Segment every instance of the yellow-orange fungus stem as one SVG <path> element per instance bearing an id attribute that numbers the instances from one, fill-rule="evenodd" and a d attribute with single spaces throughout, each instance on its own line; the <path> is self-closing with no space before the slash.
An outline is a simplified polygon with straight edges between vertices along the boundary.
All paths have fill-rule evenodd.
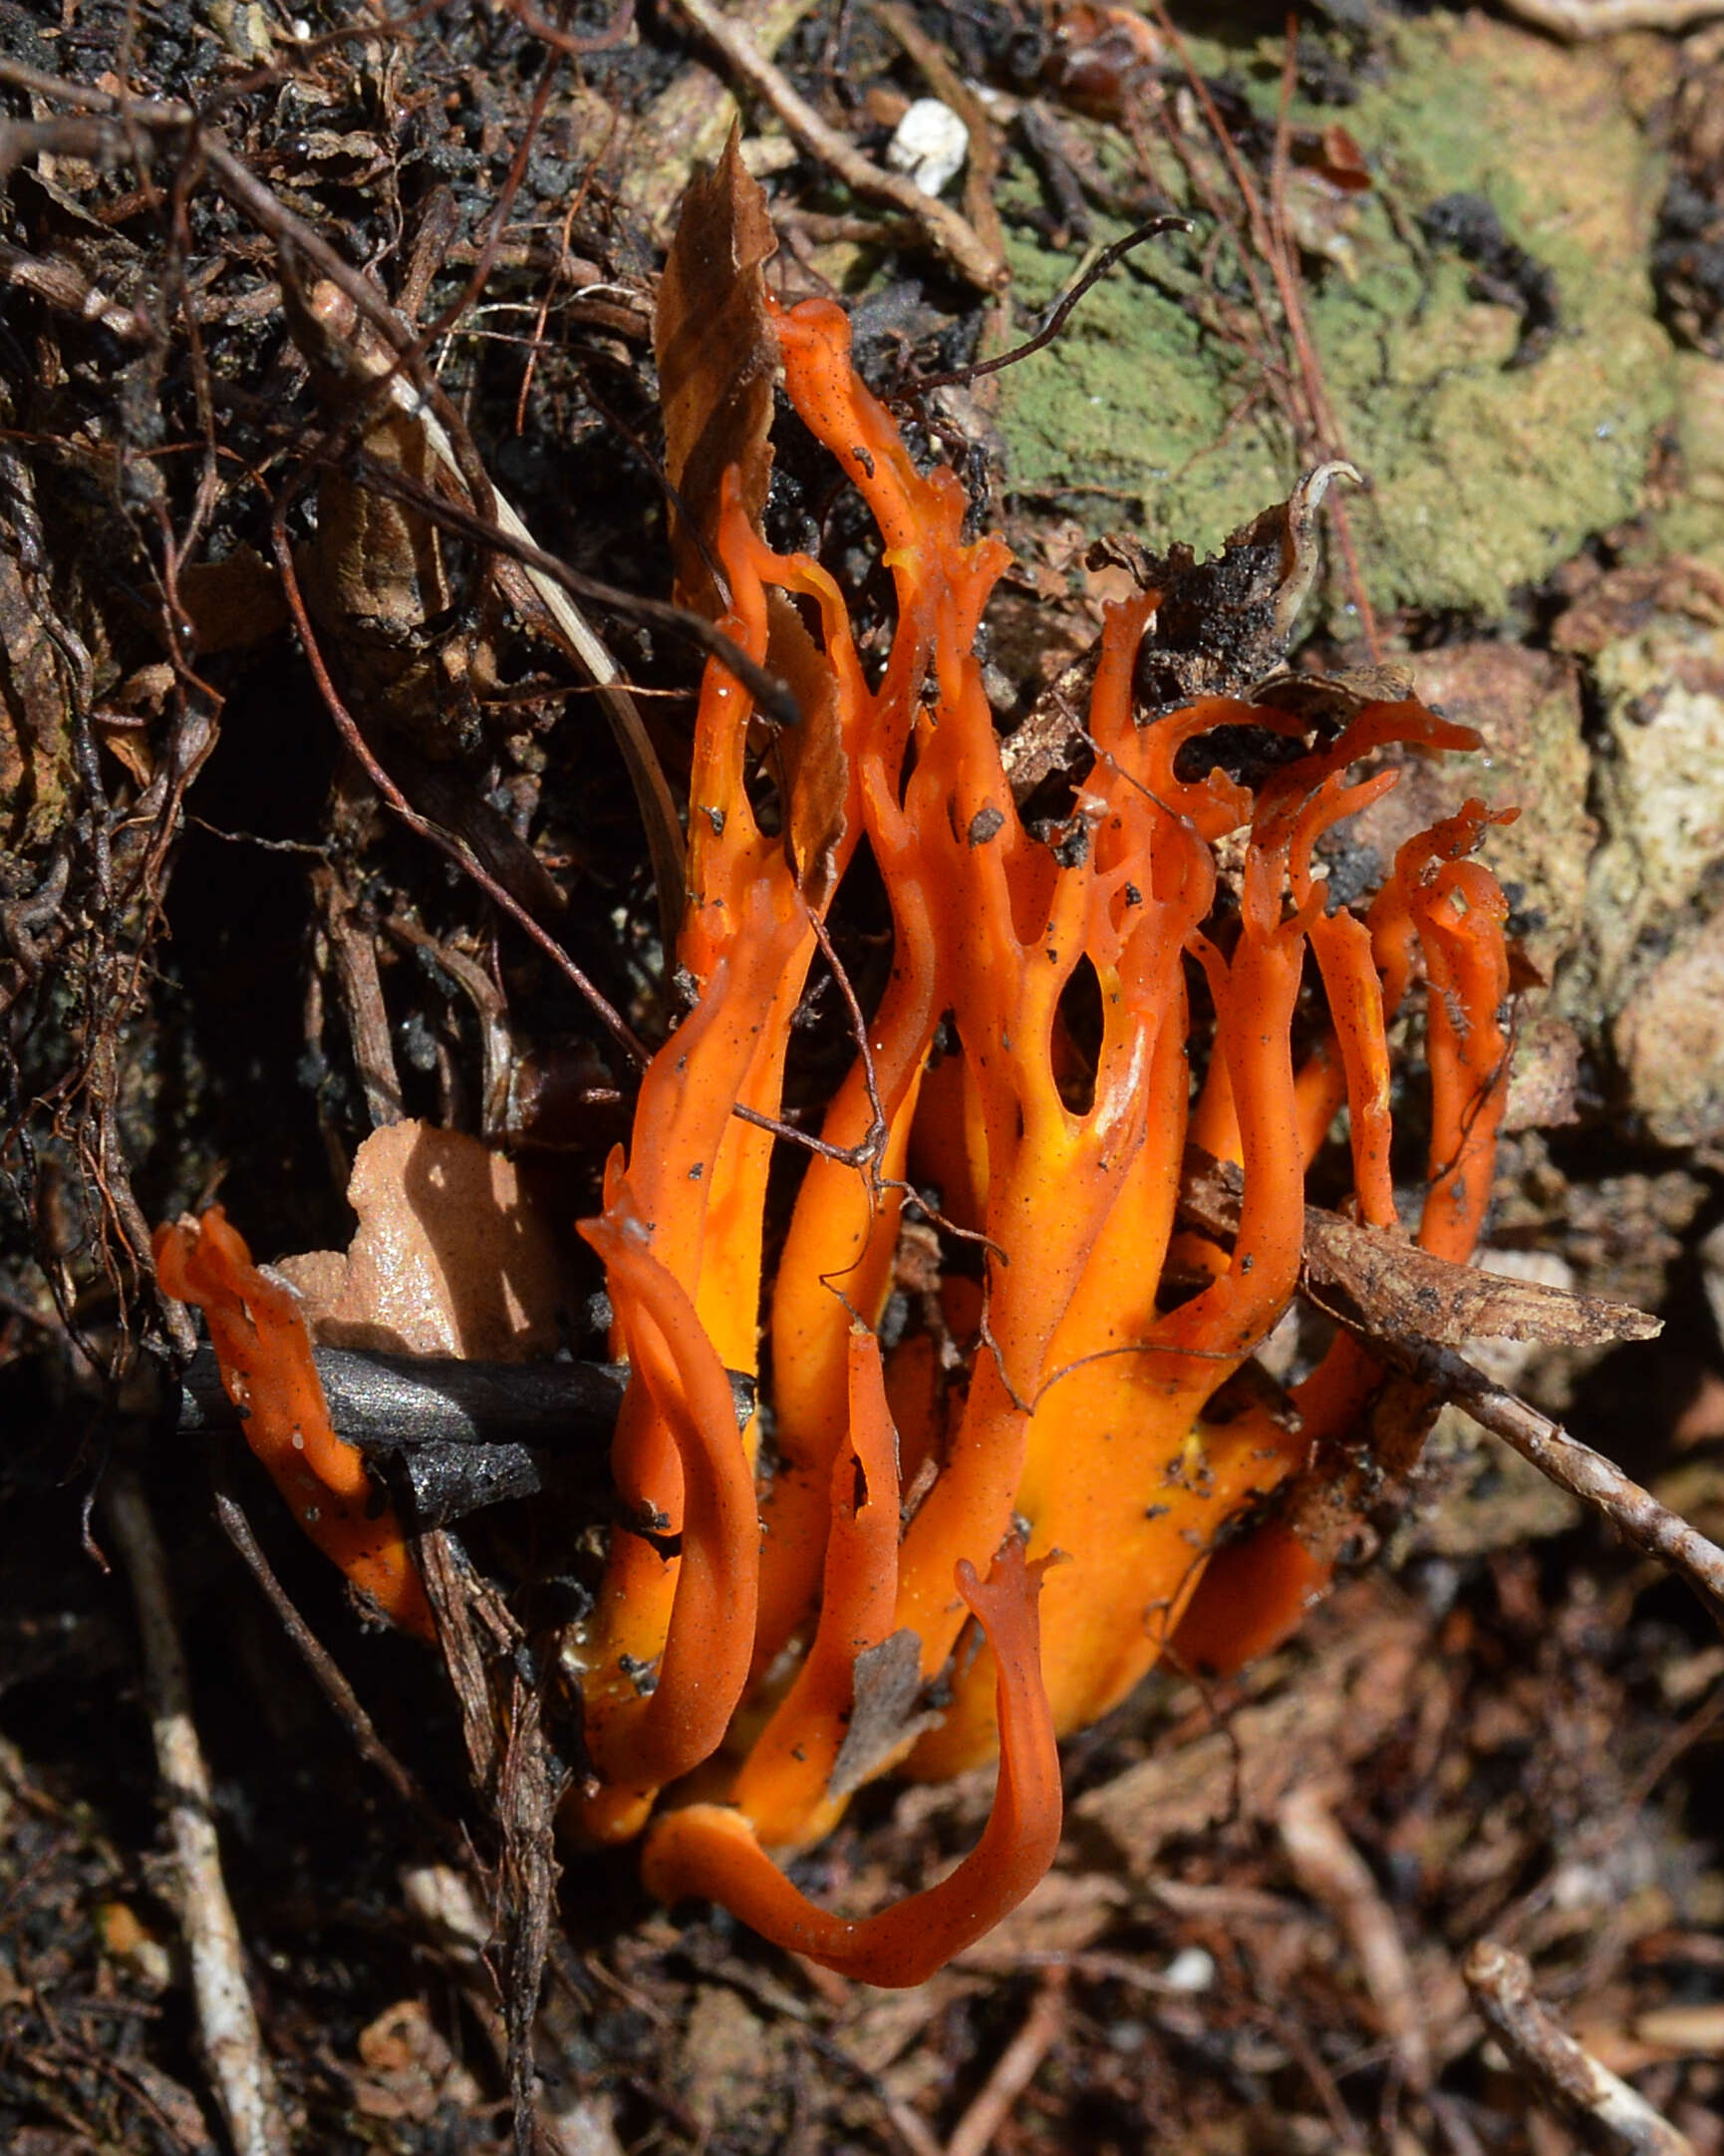
<path id="1" fill-rule="evenodd" d="M 834 1462 L 821 1605 L 814 1639 L 791 1686 L 737 1775 L 731 1797 L 768 1848 L 814 1841 L 830 1829 L 843 1805 L 827 1793 L 854 1704 L 854 1673 L 857 1657 L 879 1646 L 891 1629 L 898 1566 L 899 1482 L 895 1442 L 878 1343 L 867 1329 L 852 1324 L 847 1355 L 848 1441 Z"/>
<path id="2" fill-rule="evenodd" d="M 1057 1849 L 1063 1812 L 1055 1737 L 1038 1674 L 1037 1576 L 1014 1539 L 1002 1548 L 985 1583 L 967 1562 L 958 1566 L 957 1591 L 989 1636 L 997 1669 L 1001 1756 L 994 1805 L 980 1841 L 947 1879 L 866 1919 L 851 1922 L 819 1908 L 798 1891 L 765 1853 L 743 1813 L 728 1807 L 698 1803 L 666 1814 L 649 1835 L 642 1871 L 650 1891 L 668 1903 L 700 1895 L 719 1901 L 763 1936 L 847 1977 L 890 1989 L 920 1985 L 1013 1909 L 1043 1877 Z"/>
<path id="3" fill-rule="evenodd" d="M 595 1781 L 567 1806 L 574 1827 L 606 1842 L 647 1831 L 646 1878 L 660 1896 L 711 1895 L 771 1939 L 866 1982 L 917 1984 L 1023 1898 L 1051 1860 L 1061 1818 L 1055 1740 L 1119 1703 L 1165 1648 L 1221 1672 L 1282 1639 L 1327 1581 L 1330 1558 L 1298 1534 L 1304 1494 L 1333 1495 L 1382 1374 L 1347 1336 L 1282 1390 L 1252 1362 L 1298 1292 L 1307 1192 L 1397 1233 L 1396 1103 L 1430 1126 L 1420 1241 L 1465 1259 L 1487 1210 L 1509 1066 L 1506 902 L 1474 852 L 1494 817 L 1475 801 L 1402 846 L 1380 891 L 1343 904 L 1321 872 L 1330 830 L 1394 783 L 1383 752 L 1474 749 L 1478 738 L 1409 700 L 1367 705 L 1337 723 L 1219 695 L 1156 713 L 1141 704 L 1145 642 L 1180 649 L 1166 594 L 1146 589 L 1104 608 L 1087 709 L 1065 712 L 1076 766 L 1045 773 L 1025 802 L 988 697 L 977 643 L 1009 551 L 998 536 L 966 539 L 967 490 L 944 464 L 925 470 L 855 371 L 841 307 L 768 303 L 789 403 L 873 518 L 890 594 L 852 542 L 844 566 L 868 611 L 862 650 L 834 575 L 808 556 L 772 548 L 734 470 L 698 507 L 721 573 L 724 635 L 792 688 L 801 723 L 767 727 L 739 679 L 710 662 L 695 717 L 678 977 L 687 1008 L 653 1057 L 585 1238 L 603 1264 L 628 1384 L 611 1450 L 618 1503 L 591 1612 L 559 1641 L 562 1669 L 579 1684 Z M 431 1628 L 398 1528 L 324 1421 L 302 1329 L 216 1213 L 157 1239 L 164 1285 L 202 1303 L 252 1439 L 318 1541 L 399 1623 Z M 856 1923 L 808 1902 L 772 1860 L 829 1832 L 855 1787 L 887 1770 L 945 1776 L 1000 1755 L 989 1827 L 950 1879 Z M 1176 1230 L 1187 1136 L 1241 1172 L 1233 1240 Z M 729 1372 L 757 1378 L 762 1410 L 738 1429 Z"/>
<path id="4" fill-rule="evenodd" d="M 1311 935 L 1346 1071 L 1356 1195 L 1361 1219 L 1391 1229 L 1397 1220 L 1389 1169 L 1389 1068 L 1384 1016 L 1399 1005 L 1421 955 L 1426 975 L 1426 1047 L 1431 1078 L 1429 1173 L 1419 1232 L 1421 1247 L 1457 1263 L 1472 1255 L 1489 1200 L 1496 1143 L 1507 1101 L 1510 1045 L 1501 1020 L 1510 984 L 1504 929 L 1509 907 L 1495 878 L 1469 855 L 1491 822 L 1512 820 L 1513 810 L 1494 817 L 1477 800 L 1400 848 L 1393 875 L 1371 909 L 1369 928 L 1344 911 L 1312 924 Z M 1217 1556 L 1179 1626 L 1175 1645 L 1187 1665 L 1225 1676 L 1287 1637 L 1328 1585 L 1333 1561 L 1306 1548 L 1294 1530 L 1275 1521 Z M 1292 1395 L 1306 1447 L 1314 1455 L 1340 1438 L 1362 1413 L 1383 1373 L 1364 1346 L 1343 1334 Z M 1428 741 L 1440 732 L 1434 723 L 1417 738 Z"/>
<path id="5" fill-rule="evenodd" d="M 684 1481 L 683 1552 L 659 1665 L 625 1694 L 603 1694 L 608 1712 L 595 1714 L 600 1694 L 589 1695 L 587 1742 L 596 1767 L 609 1781 L 655 1788 L 698 1765 L 720 1744 L 746 1680 L 757 1593 L 759 1530 L 752 1472 L 740 1442 L 729 1382 L 685 1290 L 652 1252 L 650 1230 L 634 1211 L 626 1184 L 614 1177 L 606 1214 L 581 1231 L 605 1262 L 631 1367 L 677 1446 Z"/>
<path id="6" fill-rule="evenodd" d="M 1346 1173 L 1330 1132 L 1345 1107 L 1354 1210 L 1378 1229 L 1397 1226 L 1390 1023 L 1407 1000 L 1430 1073 L 1425 1247 L 1464 1257 L 1483 1222 L 1507 1078 L 1505 904 L 1473 853 L 1492 817 L 1475 801 L 1405 845 L 1368 909 L 1334 902 L 1318 866 L 1325 833 L 1394 783 L 1381 752 L 1474 748 L 1477 739 L 1410 700 L 1364 706 L 1339 726 L 1219 695 L 1152 717 L 1137 700 L 1144 639 L 1169 632 L 1157 590 L 1105 607 L 1086 713 L 1072 713 L 1088 762 L 1018 800 L 976 647 L 1009 552 L 999 537 L 966 538 L 967 490 L 944 464 L 924 470 L 851 364 L 849 319 L 834 302 L 770 303 L 788 401 L 873 517 L 892 594 L 847 564 L 870 605 L 866 664 L 833 574 L 807 556 L 773 549 L 734 470 L 700 507 L 722 578 L 725 635 L 793 688 L 801 724 L 767 729 L 738 679 L 710 662 L 694 723 L 685 903 L 675 959 L 689 1004 L 643 1076 L 629 1141 L 607 1166 L 602 1212 L 580 1230 L 604 1266 L 628 1384 L 611 1453 L 619 1503 L 593 1608 L 561 1641 L 563 1668 L 580 1683 L 595 1784 L 569 1803 L 574 1824 L 602 1841 L 647 1831 L 646 1877 L 660 1896 L 712 1895 L 771 1939 L 860 1980 L 913 1985 L 979 1937 L 1044 1873 L 1060 1831 L 1056 1737 L 1117 1705 L 1173 1638 L 1185 1656 L 1223 1670 L 1282 1637 L 1326 1579 L 1327 1562 L 1264 1509 L 1345 1451 L 1381 1374 L 1345 1337 L 1284 1393 L 1247 1368 L 1298 1291 L 1308 1172 Z M 366 1520 L 364 1472 L 302 1413 L 311 1368 L 287 1349 L 274 1293 L 215 1280 L 221 1217 L 163 1235 L 163 1281 L 203 1302 L 260 1433 L 301 1430 L 294 1503 L 340 1563 L 403 1622 L 430 1624 L 393 1520 Z M 950 1879 L 854 1923 L 808 1902 L 772 1860 L 826 1835 L 856 1787 L 883 1771 L 946 1775 L 1000 1755 L 989 1827 Z M 1187 1134 L 1242 1174 L 1233 1241 L 1175 1232 Z M 758 1377 L 763 1411 L 738 1429 L 729 1371 Z M 787 1121 L 820 1136 L 807 1152 L 778 1141 Z"/>
<path id="7" fill-rule="evenodd" d="M 152 1237 L 158 1282 L 166 1293 L 203 1309 L 225 1388 L 242 1419 L 247 1441 L 312 1542 L 343 1571 L 358 1591 L 396 1624 L 429 1641 L 435 1637 L 431 1613 L 397 1517 L 371 1480 L 360 1452 L 340 1439 L 331 1427 L 307 1330 L 293 1294 L 255 1269 L 243 1239 L 215 1205 L 195 1225 L 165 1224 Z"/>
<path id="8" fill-rule="evenodd" d="M 1395 880 L 1417 925 L 1428 981 L 1426 1028 L 1432 1090 L 1431 1185 L 1420 1229 L 1419 1243 L 1434 1254 L 1462 1263 L 1472 1252 L 1488 1205 L 1496 1141 L 1507 1102 L 1510 1043 L 1500 1021 L 1510 984 L 1503 930 L 1510 909 L 1497 881 L 1480 863 L 1466 858 L 1490 821 L 1510 821 L 1513 811 L 1492 819 L 1482 801 L 1472 800 L 1454 817 L 1401 850 Z"/>
<path id="9" fill-rule="evenodd" d="M 801 888 L 791 868 L 816 847 L 791 787 L 784 842 L 759 832 L 743 784 L 748 701 L 712 666 L 697 727 L 689 918 L 680 955 L 703 993 L 644 1084 L 629 1171 L 654 1253 L 683 1284 L 727 1361 L 753 1369 L 752 1323 L 767 1302 L 772 1452 L 763 1484 L 758 1620 L 726 1806 L 683 1809 L 656 1831 L 654 1869 L 668 1879 L 673 1848 L 715 1857 L 711 1889 L 750 1916 L 795 1900 L 760 1851 L 815 1840 L 838 1817 L 851 1776 L 834 1776 L 855 1705 L 857 1660 L 899 1635 L 945 1705 L 909 1755 L 910 1772 L 943 1775 L 988 1757 L 998 1744 L 998 1643 L 978 1642 L 954 1578 L 1027 1523 L 1031 1559 L 1061 1553 L 1043 1591 L 1040 1684 L 1054 1728 L 1077 1728 L 1125 1695 L 1179 1622 L 1226 1530 L 1366 1400 L 1377 1373 L 1345 1342 L 1296 1390 L 1292 1411 L 1212 1401 L 1290 1307 L 1299 1275 L 1306 1168 L 1345 1101 L 1360 1210 L 1379 1226 L 1393 1223 L 1388 1025 L 1422 954 L 1432 988 L 1433 1223 L 1481 1202 L 1494 1123 L 1483 1066 L 1503 1061 L 1489 1004 L 1502 917 L 1470 884 L 1471 810 L 1407 849 L 1368 924 L 1327 899 L 1313 860 L 1322 833 L 1394 782 L 1353 768 L 1395 743 L 1432 753 L 1477 742 L 1412 701 L 1364 707 L 1325 748 L 1291 714 L 1213 696 L 1145 725 L 1132 702 L 1136 652 L 1161 603 L 1153 590 L 1107 609 L 1086 724 L 1094 758 L 1052 833 L 1030 829 L 1017 809 L 974 648 L 984 606 L 1008 557 L 998 539 L 964 540 L 965 494 L 950 469 L 922 472 L 850 365 L 848 320 L 833 303 L 776 312 L 789 400 L 869 505 L 893 582 L 897 618 L 876 686 L 866 686 L 834 586 L 804 557 L 775 557 L 727 494 L 718 540 L 733 592 L 729 633 L 759 653 L 782 593 L 815 604 L 830 686 L 805 654 L 796 677 L 842 745 L 845 800 L 827 875 Z M 796 903 L 824 905 L 864 836 L 892 913 L 892 964 L 850 1071 L 826 1095 L 821 1153 L 803 1166 L 769 1293 L 759 1274 L 767 1146 L 756 1131 L 718 1139 L 719 1188 L 688 1189 L 689 1166 L 730 1104 L 775 1107 L 789 1007 L 805 975 L 810 933 Z M 597 1758 L 613 1759 L 611 1722 L 645 1723 L 638 1677 L 669 1668 L 677 1562 L 622 1532 L 581 1657 Z M 935 1182 L 946 1219 L 973 1238 L 966 1267 L 948 1230 L 937 1296 L 944 1333 L 911 1332 L 882 1371 L 873 1339 L 895 1277 L 906 1171 Z M 664 1406 L 636 1378 L 617 1444 L 624 1491 L 693 1548 Z M 1173 1231 L 1188 1117 L 1194 1137 L 1243 1168 L 1242 1218 L 1231 1250 Z M 1255 789 L 1207 758 L 1201 777 L 1181 776 L 1182 753 L 1224 728 L 1296 744 Z M 1282 1553 L 1230 1614 L 1235 1639 L 1262 1638 L 1309 1588 L 1296 1554 Z M 587 1809 L 596 1831 L 626 1831 L 651 1799 L 646 1780 Z M 903 1402 L 911 1516 L 899 1535 L 887 1396 Z M 1215 843 L 1239 831 L 1236 918 L 1218 897 Z M 1295 1066 L 1293 1039 L 1304 1009 L 1327 1013 L 1327 1030 Z M 1193 1074 L 1192 967 L 1204 976 L 1203 1062 Z M 898 1756 L 888 1727 L 864 1772 Z M 1163 1294 L 1175 1265 L 1200 1291 Z"/>

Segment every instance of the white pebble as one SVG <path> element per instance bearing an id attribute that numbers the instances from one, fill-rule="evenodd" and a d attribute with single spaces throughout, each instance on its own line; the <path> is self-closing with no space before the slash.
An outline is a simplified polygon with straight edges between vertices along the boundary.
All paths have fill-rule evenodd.
<path id="1" fill-rule="evenodd" d="M 1173 1991 L 1191 1994 L 1204 1992 L 1212 1987 L 1216 1976 L 1215 1960 L 1206 1950 L 1195 1946 L 1184 1949 L 1177 1954 L 1164 1973 L 1163 1982 Z"/>
<path id="2" fill-rule="evenodd" d="M 909 174 L 918 189 L 929 196 L 937 196 L 964 164 L 968 150 L 968 132 L 958 115 L 937 99 L 919 99 L 912 103 L 901 120 L 886 153 L 887 162 L 895 169 Z"/>

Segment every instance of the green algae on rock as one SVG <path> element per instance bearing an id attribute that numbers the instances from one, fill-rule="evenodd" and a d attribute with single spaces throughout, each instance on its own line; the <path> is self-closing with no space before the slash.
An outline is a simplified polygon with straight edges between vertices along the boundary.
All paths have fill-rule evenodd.
<path id="1" fill-rule="evenodd" d="M 1560 50 L 1505 23 L 1473 17 L 1396 25 L 1388 80 L 1366 88 L 1343 117 L 1378 178 L 1354 227 L 1355 279 L 1330 266 L 1305 277 L 1308 321 L 1347 452 L 1369 476 L 1371 495 L 1352 509 L 1367 587 L 1375 605 L 1500 618 L 1517 587 L 1540 581 L 1589 536 L 1638 512 L 1652 438 L 1674 407 L 1673 352 L 1654 314 L 1645 262 L 1657 177 L 1626 72 L 1612 50 Z M 1001 419 L 1017 490 L 1067 497 L 1099 527 L 1131 516 L 1151 546 L 1180 536 L 1210 550 L 1294 478 L 1298 449 L 1244 356 L 1198 322 L 1166 265 L 1121 270 L 1087 298 L 1053 349 L 1004 376 Z M 1456 191 L 1485 196 L 1511 238 L 1556 275 L 1562 327 L 1536 364 L 1511 368 L 1521 326 L 1513 308 L 1475 297 L 1468 265 L 1416 237 L 1419 212 Z M 1019 229 L 1008 242 L 1018 297 L 1039 305 L 1068 280 L 1072 264 Z M 1252 93 L 1273 103 L 1276 55 L 1267 46 L 1245 56 Z"/>

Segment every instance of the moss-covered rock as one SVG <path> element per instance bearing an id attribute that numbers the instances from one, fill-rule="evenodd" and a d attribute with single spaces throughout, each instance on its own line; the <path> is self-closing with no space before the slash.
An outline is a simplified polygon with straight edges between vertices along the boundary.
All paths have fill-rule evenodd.
<path id="1" fill-rule="evenodd" d="M 1375 604 L 1500 618 L 1516 587 L 1539 581 L 1585 539 L 1640 510 L 1650 445 L 1675 406 L 1674 354 L 1654 314 L 1645 260 L 1659 177 L 1637 106 L 1656 58 L 1625 68 L 1619 48 L 1564 50 L 1502 22 L 1476 15 L 1395 25 L 1385 77 L 1340 114 L 1294 108 L 1301 124 L 1343 120 L 1376 177 L 1350 235 L 1355 274 L 1305 265 L 1309 325 L 1345 446 L 1371 481 L 1371 496 L 1351 509 L 1368 588 Z M 1255 362 L 1212 327 L 1215 305 L 1163 264 L 1138 262 L 1088 296 L 1053 349 L 1005 375 L 1002 416 L 1014 487 L 1073 497 L 1099 527 L 1133 521 L 1153 546 L 1178 537 L 1209 548 L 1292 482 L 1297 447 Z M 1562 315 L 1559 332 L 1533 364 L 1512 367 L 1522 327 L 1514 308 L 1476 297 L 1468 264 L 1419 238 L 1420 211 L 1456 191 L 1485 196 L 1508 236 L 1555 277 Z M 1009 240 L 1018 297 L 1037 305 L 1068 281 L 1073 264 L 1019 228 Z M 1206 71 L 1227 63 L 1267 116 L 1273 114 L 1278 50 L 1201 52 Z"/>

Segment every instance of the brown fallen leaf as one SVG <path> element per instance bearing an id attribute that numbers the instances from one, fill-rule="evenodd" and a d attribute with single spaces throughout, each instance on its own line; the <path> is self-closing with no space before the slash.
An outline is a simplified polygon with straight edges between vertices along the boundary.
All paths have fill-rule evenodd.
<path id="1" fill-rule="evenodd" d="M 920 1667 L 921 1643 L 914 1632 L 904 1628 L 856 1657 L 853 1672 L 853 1708 L 848 1728 L 828 1782 L 828 1794 L 835 1798 L 849 1796 L 924 1729 L 944 1719 L 939 1711 L 917 1713 L 914 1706 L 923 1688 Z"/>
<path id="2" fill-rule="evenodd" d="M 716 620 L 724 610 L 714 568 L 713 540 L 717 529 L 723 473 L 738 466 L 741 504 L 757 527 L 771 467 L 770 428 L 780 351 L 766 311 L 763 264 L 776 249 L 763 192 L 741 164 L 739 129 L 733 128 L 716 168 L 695 178 L 687 193 L 659 288 L 653 331 L 666 436 L 666 470 L 674 491 L 670 528 L 677 600 Z"/>
<path id="3" fill-rule="evenodd" d="M 1569 1346 L 1651 1339 L 1662 1331 L 1662 1321 L 1621 1302 L 1578 1294 L 1541 1282 L 1495 1275 L 1440 1259 L 1389 1233 L 1359 1225 L 1323 1208 L 1306 1206 L 1301 1284 L 1313 1302 L 1356 1325 L 1362 1333 L 1459 1347 L 1475 1337 Z M 1192 1148 L 1188 1152 L 1180 1200 L 1182 1216 L 1205 1233 L 1227 1241 L 1237 1229 L 1243 1180 L 1239 1169 Z"/>
<path id="4" fill-rule="evenodd" d="M 673 488 L 671 535 L 678 600 L 716 620 L 726 610 L 715 553 L 723 475 L 735 467 L 741 504 L 757 532 L 773 460 L 769 436 L 780 349 L 766 309 L 763 264 L 776 247 L 763 192 L 741 163 L 738 132 L 734 128 L 714 170 L 696 177 L 687 192 L 659 291 L 655 323 L 668 477 Z M 832 670 L 789 598 L 770 593 L 767 669 L 788 686 L 802 712 L 801 724 L 776 734 L 773 749 L 787 805 L 786 838 L 799 883 L 812 909 L 823 913 L 836 883 L 835 860 L 848 826 L 851 774 L 842 744 Z"/>

